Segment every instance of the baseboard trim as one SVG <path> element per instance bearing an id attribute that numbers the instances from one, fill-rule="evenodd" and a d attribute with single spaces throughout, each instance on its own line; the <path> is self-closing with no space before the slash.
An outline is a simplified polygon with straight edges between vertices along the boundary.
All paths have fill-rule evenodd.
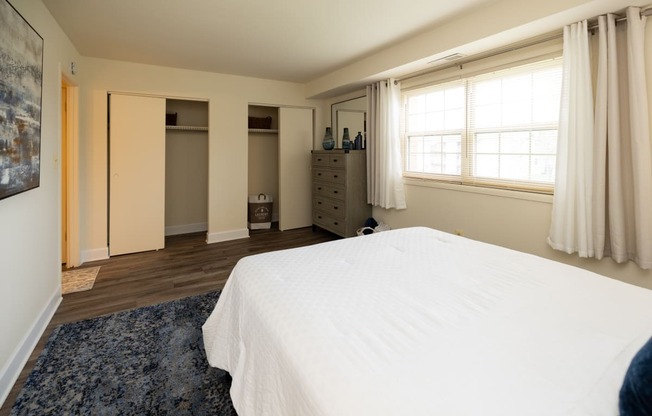
<path id="1" fill-rule="evenodd" d="M 245 228 L 245 229 L 227 231 L 223 232 L 213 233 L 209 233 L 207 236 L 207 244 L 209 244 L 240 239 L 249 237 L 249 230 Z"/>
<path id="2" fill-rule="evenodd" d="M 62 300 L 61 287 L 59 284 L 51 297 L 39 315 L 21 341 L 8 361 L 0 372 L 0 407 L 3 405 L 12 388 L 48 325 Z"/>
<path id="3" fill-rule="evenodd" d="M 197 223 L 180 225 L 172 226 L 165 226 L 165 235 L 167 236 L 185 234 L 199 232 L 203 232 L 208 230 L 208 225 L 205 221 L 204 223 Z"/>
<path id="4" fill-rule="evenodd" d="M 81 262 L 82 264 L 86 262 L 109 259 L 109 251 L 107 246 L 103 248 L 94 249 L 86 250 L 82 251 L 81 256 Z"/>

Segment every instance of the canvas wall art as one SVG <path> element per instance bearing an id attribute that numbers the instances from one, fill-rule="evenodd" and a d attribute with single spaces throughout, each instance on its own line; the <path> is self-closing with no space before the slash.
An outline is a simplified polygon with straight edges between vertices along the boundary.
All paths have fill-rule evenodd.
<path id="1" fill-rule="evenodd" d="M 38 187 L 40 183 L 40 159 L 43 45 L 43 39 L 13 7 L 7 0 L 0 0 L 0 199 L 5 198 Z"/>

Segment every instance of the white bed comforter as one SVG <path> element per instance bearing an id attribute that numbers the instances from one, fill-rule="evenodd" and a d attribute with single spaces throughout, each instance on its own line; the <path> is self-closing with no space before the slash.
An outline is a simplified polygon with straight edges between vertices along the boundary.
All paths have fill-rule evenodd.
<path id="1" fill-rule="evenodd" d="M 239 415 L 334 415 L 547 415 L 617 415 L 618 392 L 630 359 L 652 334 L 652 292 L 563 264 L 425 228 L 409 228 L 244 258 L 235 266 L 215 309 L 203 327 L 205 347 L 210 365 L 227 370 L 232 376 L 231 398 Z"/>

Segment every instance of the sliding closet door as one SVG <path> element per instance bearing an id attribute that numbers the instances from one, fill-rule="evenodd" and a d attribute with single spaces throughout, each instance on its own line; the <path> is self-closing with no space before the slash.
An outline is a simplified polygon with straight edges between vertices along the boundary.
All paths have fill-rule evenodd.
<path id="1" fill-rule="evenodd" d="M 164 248 L 165 205 L 165 98 L 110 94 L 109 158 L 109 246 L 110 256 Z"/>
<path id="2" fill-rule="evenodd" d="M 312 222 L 311 199 L 311 153 L 313 142 L 313 110 L 304 108 L 279 108 L 279 229 L 284 230 L 310 226 Z"/>

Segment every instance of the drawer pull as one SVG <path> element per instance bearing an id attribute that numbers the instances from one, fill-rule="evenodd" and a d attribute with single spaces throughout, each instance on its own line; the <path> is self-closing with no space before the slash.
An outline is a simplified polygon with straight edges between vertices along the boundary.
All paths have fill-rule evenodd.
<path id="1" fill-rule="evenodd" d="M 319 162 L 320 162 L 324 159 L 320 158 L 315 159 Z"/>
<path id="2" fill-rule="evenodd" d="M 320 215 L 317 216 L 318 219 L 322 219 L 322 216 Z"/>
<path id="3" fill-rule="evenodd" d="M 335 194 L 338 194 L 338 191 L 336 190 L 332 192 Z"/>
<path id="4" fill-rule="evenodd" d="M 336 206 L 333 207 L 334 210 L 338 210 L 338 207 Z"/>
<path id="5" fill-rule="evenodd" d="M 338 225 L 338 222 L 336 222 L 332 223 L 336 226 Z"/>
<path id="6" fill-rule="evenodd" d="M 318 187 L 317 190 L 321 191 L 322 189 L 322 187 Z"/>
<path id="7" fill-rule="evenodd" d="M 323 202 L 319 201 L 318 200 L 317 205 L 321 205 L 322 203 Z"/>
<path id="8" fill-rule="evenodd" d="M 335 163 L 338 162 L 338 159 L 333 159 L 334 164 Z"/>
<path id="9" fill-rule="evenodd" d="M 337 174 L 332 176 L 335 178 L 338 178 L 338 175 Z"/>
<path id="10" fill-rule="evenodd" d="M 322 176 L 322 173 L 320 172 L 316 174 L 318 175 L 316 176 Z"/>

